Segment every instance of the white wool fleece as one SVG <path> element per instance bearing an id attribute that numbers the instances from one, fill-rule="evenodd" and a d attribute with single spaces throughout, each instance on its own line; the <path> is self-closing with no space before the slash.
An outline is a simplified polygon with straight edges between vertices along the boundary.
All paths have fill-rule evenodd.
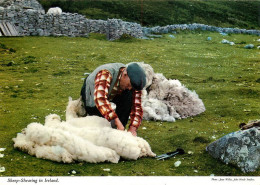
<path id="1" fill-rule="evenodd" d="M 202 101 L 196 93 L 195 91 L 191 91 L 181 84 L 180 80 L 167 79 L 163 74 L 159 73 L 154 73 L 150 64 L 138 63 L 144 70 L 146 74 L 146 80 L 148 84 L 142 92 L 142 105 L 144 114 L 143 119 L 148 120 L 156 120 L 173 122 L 177 119 L 185 118 L 197 115 L 205 111 L 205 107 Z"/>
<path id="2" fill-rule="evenodd" d="M 61 121 L 59 116 L 55 114 L 52 114 L 46 117 L 45 125 L 38 123 L 31 123 L 25 128 L 23 133 L 19 133 L 16 138 L 13 139 L 14 143 L 14 147 L 26 152 L 39 158 L 42 158 L 60 162 L 70 163 L 74 161 L 84 161 L 94 163 L 108 161 L 116 164 L 121 156 L 126 159 L 136 160 L 140 157 L 148 156 L 153 157 L 156 155 L 152 152 L 150 145 L 143 138 L 132 136 L 131 132 L 122 131 L 114 129 L 107 125 L 105 118 L 100 118 L 96 116 L 91 116 L 84 118 L 73 118 L 66 122 L 65 121 Z M 103 119 L 103 123 L 99 122 Z M 88 122 L 84 125 L 84 121 Z"/>
<path id="3" fill-rule="evenodd" d="M 61 129 L 55 128 L 45 127 L 38 123 L 28 124 L 28 126 L 26 129 L 26 136 L 28 140 L 32 141 L 38 145 L 46 148 L 46 146 L 59 146 L 67 151 L 71 156 L 74 161 L 84 161 L 94 163 L 107 161 L 117 163 L 119 159 L 119 155 L 116 154 L 116 152 L 108 148 L 100 146 L 97 146 L 86 140 Z M 48 157 L 48 159 L 54 160 L 57 156 L 58 153 L 62 154 L 61 152 L 57 152 L 55 158 Z M 48 156 L 41 156 L 47 158 L 47 157 Z"/>
<path id="4" fill-rule="evenodd" d="M 105 127 L 100 127 L 100 125 L 93 122 L 92 127 L 90 123 L 86 124 L 84 128 L 82 124 L 80 129 L 74 126 L 78 119 L 79 123 L 80 122 L 85 119 L 85 120 L 92 121 L 97 120 L 97 122 L 102 120 L 105 122 L 107 121 L 103 118 L 95 116 L 89 116 L 85 118 L 75 118 L 70 120 L 66 122 L 61 122 L 57 123 L 56 121 L 46 122 L 45 125 L 53 128 L 60 129 L 64 130 L 81 137 L 89 141 L 98 146 L 102 146 L 107 147 L 114 150 L 122 157 L 126 159 L 131 159 L 135 160 L 142 155 L 140 146 L 146 145 L 145 144 L 141 145 L 139 143 L 138 137 L 135 137 L 129 132 L 113 129 L 105 124 L 104 123 Z M 147 150 L 148 149 L 142 149 L 148 152 L 146 153 L 152 154 L 151 149 Z M 53 114 L 46 117 L 47 120 L 52 120 L 47 117 L 56 117 Z M 144 139 L 143 142 L 147 142 Z"/>

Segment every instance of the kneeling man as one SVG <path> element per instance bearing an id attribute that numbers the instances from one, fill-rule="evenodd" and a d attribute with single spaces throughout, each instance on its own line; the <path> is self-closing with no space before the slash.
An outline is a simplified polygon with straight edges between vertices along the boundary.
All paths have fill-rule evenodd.
<path id="1" fill-rule="evenodd" d="M 143 112 L 141 104 L 141 91 L 146 84 L 146 78 L 144 70 L 136 63 L 132 63 L 126 66 L 126 65 L 119 63 L 113 63 L 100 66 L 96 69 L 85 79 L 81 92 L 82 100 L 84 104 L 87 114 L 92 115 L 97 115 L 105 118 L 111 122 L 112 127 L 120 130 L 124 130 L 130 115 L 131 121 L 129 127 L 129 131 L 135 136 L 137 135 L 136 131 L 140 125 L 143 117 Z M 116 110 L 114 111 L 111 106 L 111 102 L 116 103 Z"/>

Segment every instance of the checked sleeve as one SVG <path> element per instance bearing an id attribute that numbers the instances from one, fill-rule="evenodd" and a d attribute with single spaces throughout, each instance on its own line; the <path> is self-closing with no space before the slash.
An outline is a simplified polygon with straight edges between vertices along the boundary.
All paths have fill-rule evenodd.
<path id="1" fill-rule="evenodd" d="M 143 111 L 141 103 L 141 99 L 142 91 L 137 91 L 136 89 L 133 93 L 133 102 L 131 112 L 130 114 L 131 122 L 130 126 L 133 126 L 137 128 L 140 126 L 143 116 Z"/>
<path id="2" fill-rule="evenodd" d="M 109 121 L 116 119 L 118 117 L 114 110 L 113 110 L 109 101 L 108 100 L 108 91 L 112 80 L 112 76 L 108 70 L 101 70 L 96 76 L 95 81 L 94 100 L 97 108 L 104 117 L 105 118 Z"/>

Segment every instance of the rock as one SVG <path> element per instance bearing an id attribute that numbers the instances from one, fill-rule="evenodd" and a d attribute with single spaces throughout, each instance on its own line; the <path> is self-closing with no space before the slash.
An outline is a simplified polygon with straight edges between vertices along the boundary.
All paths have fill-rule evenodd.
<path id="1" fill-rule="evenodd" d="M 0 165 L 0 173 L 5 172 L 5 167 L 1 167 Z"/>
<path id="2" fill-rule="evenodd" d="M 223 162 L 227 164 L 231 164 L 236 166 L 240 168 L 243 172 L 252 172 L 256 171 L 259 167 L 260 163 L 260 132 L 259 127 L 254 127 L 249 129 L 241 131 L 234 132 L 227 135 L 210 144 L 206 147 L 206 151 L 208 151 L 211 156 L 217 159 L 219 159 Z"/>
<path id="3" fill-rule="evenodd" d="M 235 43 L 233 42 L 231 42 L 225 39 L 224 39 L 220 42 L 224 44 L 235 45 Z"/>
<path id="4" fill-rule="evenodd" d="M 176 161 L 174 164 L 175 167 L 179 167 L 181 163 L 181 161 Z"/>
<path id="5" fill-rule="evenodd" d="M 230 44 L 230 41 L 229 41 L 225 39 L 224 39 L 220 42 L 223 44 Z"/>
<path id="6" fill-rule="evenodd" d="M 253 49 L 254 47 L 254 45 L 253 44 L 249 44 L 244 47 L 246 49 Z"/>
<path id="7" fill-rule="evenodd" d="M 36 11 L 40 12 L 44 13 L 45 12 L 41 4 L 36 0 L 1 0 L 0 2 L 0 6 L 2 6 L 9 9 L 14 10 L 31 9 L 38 10 Z"/>
<path id="8" fill-rule="evenodd" d="M 191 151 L 188 151 L 188 153 L 189 155 L 193 155 L 195 153 Z"/>
<path id="9" fill-rule="evenodd" d="M 37 35 L 42 36 L 44 36 L 44 31 L 41 29 L 37 29 Z"/>

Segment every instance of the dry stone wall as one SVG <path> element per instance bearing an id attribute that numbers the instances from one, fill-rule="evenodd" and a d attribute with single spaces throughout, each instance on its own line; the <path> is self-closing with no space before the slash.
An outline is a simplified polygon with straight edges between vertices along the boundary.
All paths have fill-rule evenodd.
<path id="1" fill-rule="evenodd" d="M 171 33 L 180 30 L 193 30 L 198 29 L 210 31 L 229 33 L 238 33 L 247 34 L 260 35 L 260 30 L 250 30 L 234 28 L 223 28 L 193 23 L 195 24 L 177 24 L 160 27 L 160 26 L 149 28 L 143 27 L 139 24 L 130 22 L 126 22 L 119 19 L 97 20 L 93 20 L 87 19 L 82 15 L 74 13 L 63 13 L 60 15 L 46 14 L 40 3 L 36 0 L 0 0 L 0 23 L 4 22 L 8 22 L 14 25 L 18 31 L 20 36 L 65 36 L 78 37 L 76 36 L 84 37 L 88 36 L 88 34 L 93 32 L 97 33 L 106 34 L 108 40 L 114 40 L 120 38 L 123 34 L 127 34 L 137 38 L 147 38 L 146 36 L 153 34 L 162 34 Z"/>
<path id="2" fill-rule="evenodd" d="M 41 4 L 36 0 L 0 0 L 0 6 L 3 7 L 7 8 L 8 9 L 14 9 L 18 10 L 23 9 L 33 9 L 43 13 L 45 12 Z"/>
<path id="3" fill-rule="evenodd" d="M 124 34 L 128 34 L 132 36 L 138 38 L 142 38 L 143 34 L 141 25 L 136 23 L 126 22 L 116 19 L 108 19 L 107 21 L 101 20 L 90 20 L 85 18 L 85 16 L 75 13 L 63 13 L 60 15 L 46 14 L 43 12 L 38 10 L 32 9 L 19 10 L 10 8 L 0 8 L 0 21 L 8 21 L 16 26 L 20 36 L 37 36 L 35 35 L 44 36 L 68 36 L 75 37 L 80 36 L 84 37 L 89 35 L 87 34 L 93 32 L 97 33 L 106 34 L 108 40 L 114 40 L 120 38 L 120 36 Z"/>
<path id="4" fill-rule="evenodd" d="M 36 10 L 31 9 L 27 10 L 20 11 L 6 10 L 2 11 L 0 9 L 0 19 L 13 23 L 18 29 L 20 35 L 23 36 L 37 36 L 35 35 L 44 36 L 86 36 L 88 32 L 88 23 L 84 16 L 76 14 L 68 13 L 63 13 L 60 15 L 51 15 L 39 12 Z"/>
<path id="5" fill-rule="evenodd" d="M 143 29 L 144 35 L 155 34 L 164 34 L 171 33 L 175 31 L 182 30 L 196 30 L 198 29 L 208 31 L 224 33 L 244 34 L 259 35 L 260 35 L 260 30 L 251 30 L 235 28 L 224 28 L 213 26 L 206 25 L 202 24 L 194 23 L 192 24 L 177 24 L 164 26 L 162 27 L 158 26 L 150 28 L 148 28 L 144 27 Z"/>
<path id="6" fill-rule="evenodd" d="M 119 39 L 123 34 L 127 34 L 137 38 L 141 38 L 143 37 L 143 33 L 141 25 L 136 23 L 126 22 L 123 21 L 119 19 L 108 19 L 107 24 L 107 38 L 108 40 L 112 40 Z"/>

